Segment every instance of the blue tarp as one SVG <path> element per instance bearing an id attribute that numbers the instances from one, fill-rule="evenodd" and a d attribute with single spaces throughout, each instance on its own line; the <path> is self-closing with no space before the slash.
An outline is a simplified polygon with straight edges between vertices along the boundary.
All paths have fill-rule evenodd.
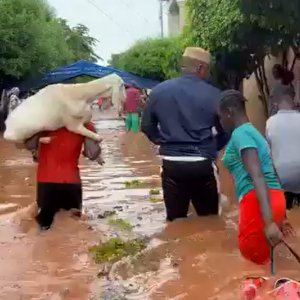
<path id="1" fill-rule="evenodd" d="M 67 80 L 81 76 L 89 76 L 97 78 L 101 78 L 114 73 L 120 76 L 124 80 L 125 84 L 130 85 L 134 82 L 139 88 L 144 89 L 151 89 L 160 82 L 149 79 L 142 78 L 129 73 L 124 72 L 114 68 L 110 67 L 101 66 L 87 61 L 78 61 L 78 62 L 58 69 L 51 72 L 47 74 L 39 80 L 35 80 L 30 82 L 24 83 L 22 90 L 27 89 L 30 84 L 30 88 L 35 89 L 41 88 L 47 85 L 52 84 L 63 82 Z"/>

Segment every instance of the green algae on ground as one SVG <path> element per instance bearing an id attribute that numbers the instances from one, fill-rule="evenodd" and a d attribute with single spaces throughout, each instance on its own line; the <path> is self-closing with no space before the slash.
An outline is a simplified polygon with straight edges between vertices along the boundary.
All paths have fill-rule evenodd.
<path id="1" fill-rule="evenodd" d="M 159 203 L 163 202 L 163 199 L 162 198 L 154 197 L 150 197 L 150 202 L 153 203 Z"/>
<path id="2" fill-rule="evenodd" d="M 141 182 L 143 181 L 137 180 L 134 180 L 130 181 L 126 181 L 125 184 L 125 188 L 128 189 L 132 189 L 143 188 L 145 184 L 146 183 Z"/>
<path id="3" fill-rule="evenodd" d="M 160 190 L 158 189 L 151 189 L 149 193 L 151 196 L 155 196 L 160 195 Z"/>
<path id="4" fill-rule="evenodd" d="M 116 219 L 110 218 L 112 219 L 109 219 L 108 223 L 109 225 L 114 226 L 123 231 L 132 231 L 133 227 L 130 223 L 125 220 L 121 219 Z"/>
<path id="5" fill-rule="evenodd" d="M 126 241 L 121 240 L 123 239 L 117 238 L 113 238 L 102 244 L 93 246 L 89 250 L 93 257 L 96 263 L 100 264 L 103 263 L 111 263 L 116 262 L 120 260 L 124 257 L 131 256 L 135 255 L 140 252 L 146 248 L 145 242 L 143 240 L 137 239 Z"/>

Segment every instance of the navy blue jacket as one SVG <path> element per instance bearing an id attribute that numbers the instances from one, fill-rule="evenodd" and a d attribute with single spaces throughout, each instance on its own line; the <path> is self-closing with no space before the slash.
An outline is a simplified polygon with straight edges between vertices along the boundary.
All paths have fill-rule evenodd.
<path id="1" fill-rule="evenodd" d="M 221 127 L 217 113 L 218 107 L 219 90 L 206 82 L 193 75 L 184 75 L 181 77 L 163 82 L 154 88 L 150 94 L 149 99 L 144 112 L 142 122 L 142 130 L 150 140 L 152 142 L 160 146 L 160 154 L 166 156 L 200 156 L 208 158 L 215 159 L 218 151 L 224 147 L 228 141 L 228 136 Z M 216 137 L 213 137 L 212 130 L 214 126 L 218 133 Z"/>

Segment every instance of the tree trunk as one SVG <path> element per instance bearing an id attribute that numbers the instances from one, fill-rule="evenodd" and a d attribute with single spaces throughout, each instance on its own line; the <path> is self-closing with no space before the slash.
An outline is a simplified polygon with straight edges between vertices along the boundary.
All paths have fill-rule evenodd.
<path id="1" fill-rule="evenodd" d="M 256 68 L 254 69 L 254 73 L 257 85 L 259 92 L 259 98 L 262 102 L 264 110 L 265 117 L 268 117 L 269 112 L 268 103 L 268 98 L 266 94 L 265 94 L 263 78 L 263 72 L 260 68 L 257 61 L 256 62 Z"/>

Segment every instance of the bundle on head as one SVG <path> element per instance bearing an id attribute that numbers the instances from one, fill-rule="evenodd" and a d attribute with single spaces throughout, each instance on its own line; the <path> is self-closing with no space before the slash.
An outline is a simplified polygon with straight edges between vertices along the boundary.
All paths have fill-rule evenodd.
<path id="1" fill-rule="evenodd" d="M 114 74 L 87 83 L 77 84 L 58 84 L 47 86 L 34 95 L 30 97 L 20 104 L 8 117 L 5 123 L 6 127 L 4 134 L 5 139 L 15 142 L 22 142 L 36 134 L 43 131 L 50 131 L 65 127 L 70 131 L 80 134 L 96 141 L 101 141 L 100 137 L 95 133 L 87 129 L 84 124 L 90 120 L 92 115 L 91 104 L 97 97 L 104 96 L 112 96 L 112 100 L 114 104 L 122 103 L 125 96 L 124 81 L 118 76 Z"/>

